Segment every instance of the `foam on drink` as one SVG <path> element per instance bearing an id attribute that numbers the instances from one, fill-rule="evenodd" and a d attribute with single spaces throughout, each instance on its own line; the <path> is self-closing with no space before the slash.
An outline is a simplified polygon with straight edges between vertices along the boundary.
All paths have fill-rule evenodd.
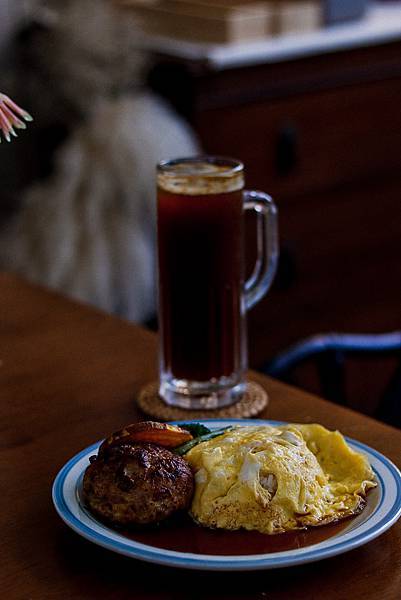
<path id="1" fill-rule="evenodd" d="M 164 168 L 157 173 L 157 184 L 160 189 L 175 194 L 194 196 L 227 193 L 243 189 L 244 185 L 243 165 L 239 163 L 234 167 L 230 164 L 224 164 L 224 159 L 220 159 L 222 164 L 213 164 L 196 160 L 191 161 L 187 159 L 185 162 L 178 162 L 170 167 Z"/>

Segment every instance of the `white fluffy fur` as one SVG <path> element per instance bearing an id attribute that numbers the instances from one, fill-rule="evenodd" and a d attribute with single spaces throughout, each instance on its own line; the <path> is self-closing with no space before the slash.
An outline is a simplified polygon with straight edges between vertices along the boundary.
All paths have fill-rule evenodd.
<path id="1" fill-rule="evenodd" d="M 165 104 L 148 93 L 121 93 L 112 98 L 110 90 L 119 86 L 121 72 L 115 75 L 110 65 L 118 63 L 117 53 L 110 58 L 105 49 L 110 49 L 109 20 L 99 14 L 95 24 L 85 25 L 85 35 L 79 28 L 83 14 L 88 21 L 95 4 L 93 0 L 68 0 L 65 4 L 70 12 L 53 32 L 53 56 L 47 58 L 56 70 L 64 64 L 64 72 L 57 73 L 66 94 L 79 105 L 84 97 L 88 103 L 86 120 L 58 152 L 56 171 L 50 181 L 36 185 L 25 194 L 23 208 L 12 222 L 3 230 L 0 239 L 0 265 L 33 280 L 57 289 L 68 295 L 136 321 L 144 321 L 155 313 L 155 166 L 158 160 L 197 153 L 197 145 L 189 129 Z M 71 48 L 63 48 L 63 41 L 70 36 Z M 109 11 L 102 0 L 98 0 L 97 5 Z M 137 67 L 139 58 L 135 58 L 133 68 Z"/>
<path id="2" fill-rule="evenodd" d="M 86 301 L 110 312 L 116 312 L 134 321 L 144 321 L 155 313 L 155 165 L 161 158 L 195 154 L 196 147 L 185 126 L 162 104 L 151 96 L 143 94 L 135 97 L 128 96 L 101 104 L 92 117 L 64 146 L 58 156 L 56 173 L 50 181 L 36 186 L 27 193 L 23 210 L 7 228 L 0 239 L 0 254 L 4 265 L 30 279 L 57 289 L 72 297 Z"/>

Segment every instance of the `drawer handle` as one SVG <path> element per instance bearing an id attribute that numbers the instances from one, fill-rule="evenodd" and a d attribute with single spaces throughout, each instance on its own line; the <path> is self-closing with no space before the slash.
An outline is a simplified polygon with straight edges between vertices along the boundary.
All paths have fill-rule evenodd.
<path id="1" fill-rule="evenodd" d="M 289 124 L 282 127 L 278 133 L 276 144 L 276 155 L 275 157 L 277 173 L 281 176 L 286 176 L 292 173 L 298 165 L 298 146 L 299 148 L 298 132 L 295 126 L 291 124 Z"/>
<path id="2" fill-rule="evenodd" d="M 280 248 L 280 255 L 277 272 L 275 280 L 275 290 L 285 291 L 290 290 L 297 284 L 298 276 L 298 261 L 295 246 L 290 242 L 285 242 Z"/>

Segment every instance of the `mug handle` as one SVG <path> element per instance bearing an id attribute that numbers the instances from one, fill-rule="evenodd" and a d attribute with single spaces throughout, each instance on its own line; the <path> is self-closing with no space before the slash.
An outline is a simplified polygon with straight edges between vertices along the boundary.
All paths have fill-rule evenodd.
<path id="1" fill-rule="evenodd" d="M 247 310 L 253 307 L 268 291 L 273 281 L 277 268 L 279 252 L 278 243 L 278 213 L 277 208 L 272 198 L 268 195 L 259 191 L 243 191 L 244 205 L 244 210 L 252 210 L 256 212 L 257 216 L 257 260 L 252 274 L 249 279 L 245 282 L 245 306 Z"/>

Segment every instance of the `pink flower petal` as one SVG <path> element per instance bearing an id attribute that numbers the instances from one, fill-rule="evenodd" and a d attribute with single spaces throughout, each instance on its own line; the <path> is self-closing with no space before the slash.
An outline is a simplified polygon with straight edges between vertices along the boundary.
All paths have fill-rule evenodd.
<path id="1" fill-rule="evenodd" d="M 3 114 L 7 117 L 11 124 L 21 129 L 26 129 L 26 125 L 9 109 L 5 103 L 1 104 L 0 104 Z"/>
<path id="2" fill-rule="evenodd" d="M 19 115 L 25 121 L 32 121 L 33 119 L 30 114 L 19 106 L 4 94 L 0 94 L 0 134 L 2 131 L 5 138 L 9 143 L 11 140 L 11 135 L 17 137 L 14 127 L 21 129 L 26 129 L 26 124 L 16 115 Z M 1 134 L 0 136 L 0 143 L 1 141 Z"/>
<path id="3" fill-rule="evenodd" d="M 1 105 L 0 106 L 0 128 L 3 132 L 5 138 L 8 142 L 11 140 L 10 135 L 10 130 L 11 126 L 7 118 L 3 112 Z"/>
<path id="4" fill-rule="evenodd" d="M 10 108 L 23 118 L 24 120 L 28 121 L 32 121 L 33 117 L 26 111 L 19 106 L 7 96 L 3 94 L 0 94 L 0 102 L 3 101 Z"/>

